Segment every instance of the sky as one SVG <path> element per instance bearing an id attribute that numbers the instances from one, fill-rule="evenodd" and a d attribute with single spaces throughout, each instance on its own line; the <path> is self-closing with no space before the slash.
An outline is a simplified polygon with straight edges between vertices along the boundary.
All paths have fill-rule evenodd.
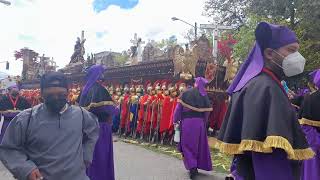
<path id="1" fill-rule="evenodd" d="M 81 31 L 84 30 L 86 41 L 85 45 L 86 53 L 95 53 L 111 50 L 117 52 L 129 49 L 131 45 L 130 40 L 133 39 L 135 33 L 145 41 L 154 40 L 158 41 L 165 38 L 175 35 L 179 43 L 183 43 L 187 41 L 183 37 L 191 27 L 181 22 L 171 20 L 171 17 L 175 16 L 193 24 L 196 21 L 198 24 L 210 22 L 210 18 L 203 16 L 203 9 L 205 0 L 8 0 L 12 3 L 10 7 L 0 4 L 0 61 L 10 61 L 10 71 L 5 71 L 5 63 L 0 64 L 0 71 L 15 75 L 21 74 L 22 68 L 22 62 L 13 58 L 14 51 L 26 47 L 46 56 L 54 58 L 60 69 L 69 63 L 77 37 L 81 36 Z"/>

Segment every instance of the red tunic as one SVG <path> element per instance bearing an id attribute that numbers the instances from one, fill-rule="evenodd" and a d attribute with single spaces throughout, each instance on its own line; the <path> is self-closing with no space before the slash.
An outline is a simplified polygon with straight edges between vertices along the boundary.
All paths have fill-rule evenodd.
<path id="1" fill-rule="evenodd" d="M 151 119 L 152 109 L 151 105 L 155 98 L 153 95 L 147 95 L 147 98 L 145 104 L 146 102 L 146 106 L 147 110 L 146 110 L 147 115 L 146 115 L 147 117 L 145 125 L 144 133 L 147 134 L 149 133 L 150 129 Z"/>
<path id="2" fill-rule="evenodd" d="M 227 109 L 227 104 L 225 100 L 214 100 L 213 103 L 213 111 L 210 113 L 209 118 L 209 122 L 210 128 L 215 129 L 213 130 L 218 130 L 220 129 L 226 113 Z"/>
<path id="3" fill-rule="evenodd" d="M 126 121 L 128 120 L 128 114 L 129 116 L 128 111 L 129 111 L 128 104 L 128 103 L 130 99 L 130 95 L 128 94 L 127 93 L 124 97 L 123 101 L 121 103 L 121 117 L 120 126 L 121 128 L 125 128 Z"/>
<path id="4" fill-rule="evenodd" d="M 161 112 L 157 112 L 159 111 L 158 108 L 159 104 L 163 102 L 164 98 L 163 94 L 159 94 L 155 96 L 154 106 L 153 121 L 153 128 L 155 129 L 157 126 L 158 115 L 160 115 L 161 114 L 162 116 Z M 161 123 L 161 118 L 160 121 Z"/>
<path id="5" fill-rule="evenodd" d="M 170 122 L 170 126 L 169 131 L 170 129 L 170 133 L 171 135 L 174 131 L 174 124 L 173 126 L 174 122 L 174 112 L 177 105 L 177 102 L 178 98 L 176 97 L 174 98 L 173 99 L 173 103 L 171 113 Z"/>
<path id="6" fill-rule="evenodd" d="M 153 106 L 150 106 L 155 103 L 156 97 L 157 96 L 149 96 L 149 101 L 148 106 L 149 104 L 148 109 L 148 113 L 147 122 L 150 123 L 151 122 L 151 118 Z M 154 106 L 155 108 L 155 105 Z"/>
<path id="7" fill-rule="evenodd" d="M 162 133 L 169 130 L 171 126 L 171 118 L 173 111 L 172 111 L 174 103 L 173 99 L 169 96 L 165 96 L 163 100 L 162 107 L 162 117 L 160 123 L 160 133 Z"/>
<path id="8" fill-rule="evenodd" d="M 144 105 L 147 101 L 149 97 L 149 95 L 147 94 L 145 95 L 140 98 L 139 105 L 138 119 L 137 126 L 137 132 L 140 133 L 141 133 L 142 125 L 143 127 L 144 115 L 145 115 L 144 110 Z"/>

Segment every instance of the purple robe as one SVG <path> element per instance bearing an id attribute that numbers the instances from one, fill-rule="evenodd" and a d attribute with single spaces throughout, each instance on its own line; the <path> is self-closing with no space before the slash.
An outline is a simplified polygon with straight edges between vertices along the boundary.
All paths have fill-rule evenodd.
<path id="1" fill-rule="evenodd" d="M 316 70 L 311 73 L 310 74 L 310 75 L 313 79 L 313 83 L 316 84 L 314 85 L 320 89 L 320 69 L 318 69 Z"/>
<path id="2" fill-rule="evenodd" d="M 320 179 L 320 132 L 318 132 L 316 128 L 308 125 L 303 125 L 302 128 L 306 136 L 308 142 L 310 146 L 314 151 L 316 154 L 317 155 L 313 158 L 308 160 L 303 161 L 302 176 L 301 180 L 315 180 Z"/>
<path id="3" fill-rule="evenodd" d="M 192 168 L 196 168 L 201 169 L 207 171 L 212 171 L 212 165 L 209 146 L 208 144 L 208 140 L 206 132 L 206 127 L 205 123 L 208 117 L 209 113 L 205 112 L 204 118 L 186 118 L 182 119 L 182 114 L 186 112 L 190 112 L 191 110 L 185 107 L 178 103 L 175 110 L 174 115 L 174 123 L 181 121 L 180 125 L 181 131 L 181 138 L 180 142 L 178 146 L 179 151 L 181 152 L 184 158 L 183 159 L 186 170 L 191 170 Z"/>
<path id="4" fill-rule="evenodd" d="M 113 147 L 112 133 L 112 129 L 110 124 L 106 122 L 100 122 L 100 132 L 98 140 L 95 147 L 92 164 L 91 164 L 90 168 L 87 169 L 87 175 L 89 176 L 90 180 L 115 180 L 114 169 Z"/>
<path id="5" fill-rule="evenodd" d="M 252 152 L 248 152 L 243 155 L 237 155 L 235 159 L 233 160 L 231 168 L 231 172 L 235 180 L 255 179 L 256 180 L 299 180 L 299 172 L 294 172 L 299 168 L 298 162 L 293 163 L 287 159 L 287 155 L 284 151 L 279 149 L 275 149 L 273 153 L 269 154 Z M 237 170 L 237 163 L 241 163 L 239 158 L 249 159 L 252 161 L 247 164 L 247 169 L 242 171 L 242 177 Z M 247 173 L 250 172 L 252 173 Z"/>
<path id="6" fill-rule="evenodd" d="M 97 116 L 99 121 L 100 127 L 99 137 L 96 143 L 91 166 L 87 170 L 87 174 L 90 180 L 115 180 L 114 167 L 113 148 L 112 131 L 112 127 L 111 118 L 114 113 L 116 113 L 116 108 L 111 105 L 107 105 L 98 107 L 94 108 L 91 108 L 90 111 Z"/>
<path id="7" fill-rule="evenodd" d="M 303 131 L 310 146 L 316 155 L 311 159 L 303 161 L 302 174 L 302 180 L 307 180 L 320 179 L 320 110 L 319 112 L 320 104 L 320 90 L 312 93 L 305 95 L 304 100 L 302 104 L 300 114 L 301 118 L 300 123 L 302 126 Z M 320 85 L 320 75 L 320 71 L 314 71 L 319 73 L 313 74 L 314 83 Z"/>
<path id="8" fill-rule="evenodd" d="M 100 132 L 98 141 L 96 143 L 91 166 L 87 170 L 87 174 L 91 180 L 115 180 L 114 169 L 113 147 L 112 132 L 112 116 L 116 113 L 116 109 L 113 104 L 112 99 L 109 93 L 102 85 L 97 82 L 103 75 L 104 69 L 101 65 L 95 65 L 88 69 L 87 81 L 81 94 L 79 99 L 79 105 L 85 107 L 90 107 L 90 109 L 88 110 L 97 116 L 100 124 Z M 103 104 L 91 107 L 90 106 L 92 103 L 101 103 Z"/>

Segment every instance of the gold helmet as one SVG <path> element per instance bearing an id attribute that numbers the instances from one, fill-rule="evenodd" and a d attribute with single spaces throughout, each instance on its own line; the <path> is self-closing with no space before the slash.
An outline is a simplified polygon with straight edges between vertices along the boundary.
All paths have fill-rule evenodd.
<path id="1" fill-rule="evenodd" d="M 141 94 L 143 90 L 142 87 L 142 85 L 137 85 L 136 88 L 136 92 Z"/>
<path id="2" fill-rule="evenodd" d="M 132 93 L 136 92 L 136 90 L 133 84 L 130 88 L 130 92 Z"/>

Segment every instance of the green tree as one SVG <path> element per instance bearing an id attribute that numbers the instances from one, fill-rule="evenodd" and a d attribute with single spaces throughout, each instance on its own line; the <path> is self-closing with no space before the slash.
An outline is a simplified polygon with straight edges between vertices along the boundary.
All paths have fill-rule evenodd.
<path id="1" fill-rule="evenodd" d="M 187 33 L 184 34 L 184 38 L 187 40 L 189 41 L 187 42 L 191 42 L 195 40 L 195 34 L 194 30 L 195 32 L 194 28 L 190 28 L 187 32 Z"/>
<path id="2" fill-rule="evenodd" d="M 320 0 L 207 0 L 204 8 L 206 12 L 205 14 L 212 17 L 217 17 L 221 19 L 219 22 L 225 24 L 239 25 L 241 27 L 235 32 L 237 41 L 238 39 L 238 43 L 234 48 L 234 54 L 237 59 L 242 60 L 247 56 L 254 42 L 254 30 L 258 22 L 263 21 L 286 25 L 292 28 L 296 32 L 300 42 L 301 48 L 301 53 L 307 58 L 307 70 L 319 68 L 320 64 L 320 25 L 319 21 L 320 17 Z"/>
<path id="3" fill-rule="evenodd" d="M 307 61 L 306 66 L 306 70 L 312 70 L 320 68 L 320 41 L 315 38 L 310 38 L 306 37 L 309 35 L 306 35 L 308 30 L 303 28 L 304 27 L 300 27 L 296 29 L 297 36 L 299 37 L 300 42 L 300 50 L 299 50 L 304 57 L 305 57 Z"/>
<path id="4" fill-rule="evenodd" d="M 245 60 L 254 44 L 255 39 L 254 35 L 254 31 L 258 22 L 265 21 L 271 22 L 271 19 L 261 17 L 252 15 L 247 21 L 246 25 L 241 27 L 238 31 L 235 32 L 235 39 L 238 41 L 233 50 L 234 50 L 233 55 L 235 59 L 241 62 Z M 295 31 L 298 37 L 300 45 L 300 51 L 303 56 L 307 59 L 306 70 L 312 70 L 320 67 L 320 43 L 317 39 L 313 38 L 306 38 L 305 34 L 307 30 L 303 27 L 299 26 Z M 286 25 L 286 21 L 276 23 Z"/>
<path id="5" fill-rule="evenodd" d="M 245 22 L 246 17 L 247 13 L 246 13 L 248 5 L 252 0 L 207 0 L 205 3 L 204 11 L 205 10 L 204 14 L 215 19 L 219 19 L 218 23 L 222 24 L 233 25 L 243 25 Z"/>
<path id="6" fill-rule="evenodd" d="M 237 44 L 234 45 L 233 50 L 233 57 L 240 62 L 242 62 L 246 59 L 252 48 L 254 44 L 255 39 L 254 34 L 255 29 L 258 23 L 262 21 L 266 21 L 270 22 L 272 20 L 271 19 L 259 17 L 260 16 L 250 15 L 246 20 L 246 24 L 234 32 L 235 33 L 234 37 L 237 41 Z"/>
<path id="7" fill-rule="evenodd" d="M 177 39 L 175 35 L 174 35 L 170 36 L 170 37 L 166 39 L 162 39 L 161 41 L 156 42 L 155 46 L 156 44 L 156 48 L 157 47 L 161 49 L 166 49 L 164 48 L 172 47 L 176 45 L 177 45 Z"/>
<path id="8" fill-rule="evenodd" d="M 128 61 L 129 57 L 128 53 L 125 51 L 121 52 L 123 53 L 117 54 L 116 54 L 114 58 L 115 58 L 116 63 L 121 66 L 122 66 Z"/>
<path id="9" fill-rule="evenodd" d="M 299 1 L 301 0 L 252 0 L 250 6 L 248 6 L 248 10 L 249 12 L 257 15 L 263 17 L 268 17 L 274 19 L 278 21 L 284 20 L 288 20 L 290 26 L 293 30 L 296 26 L 298 21 L 298 17 L 296 15 L 296 11 L 300 4 Z"/>
<path id="10" fill-rule="evenodd" d="M 204 8 L 205 12 L 204 14 L 211 17 L 220 19 L 220 23 L 236 25 L 241 25 L 245 24 L 245 21 L 250 14 L 255 14 L 262 17 L 267 17 L 278 21 L 285 20 L 289 22 L 290 27 L 294 29 L 300 22 L 310 21 L 312 19 L 319 19 L 319 13 L 320 4 L 319 0 L 206 0 Z"/>

